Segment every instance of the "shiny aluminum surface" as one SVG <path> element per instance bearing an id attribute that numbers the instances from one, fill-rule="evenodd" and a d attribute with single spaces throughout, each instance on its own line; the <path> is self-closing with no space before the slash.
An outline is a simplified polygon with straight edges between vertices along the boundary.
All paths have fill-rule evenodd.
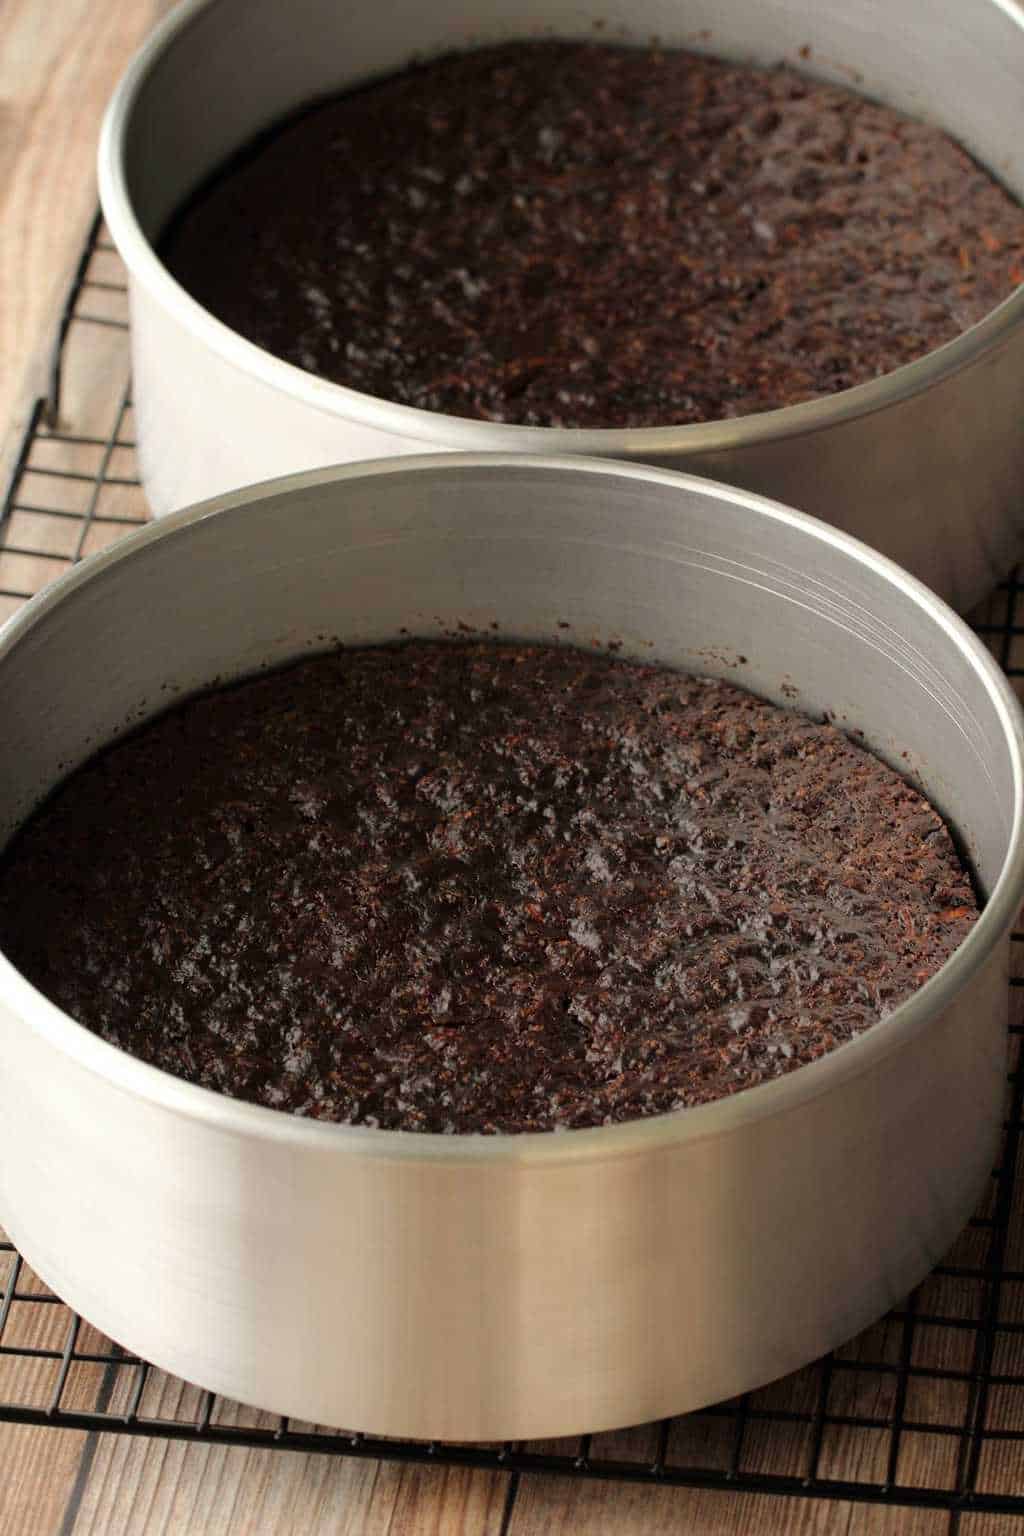
<path id="1" fill-rule="evenodd" d="M 203 177 L 259 130 L 310 98 L 404 66 L 413 57 L 522 35 L 594 36 L 644 44 L 652 38 L 766 64 L 782 62 L 864 92 L 948 129 L 1019 195 L 1024 195 L 1024 12 L 1011 0 L 814 0 L 594 0 L 483 0 L 469 8 L 455 0 L 397 0 L 385 8 L 314 0 L 189 0 L 160 27 L 136 58 L 110 105 L 100 151 L 100 187 L 108 224 L 130 271 L 136 412 L 143 481 L 158 513 L 273 475 L 337 462 L 432 449 L 604 455 L 677 467 L 762 492 L 823 517 L 898 560 L 964 612 L 985 594 L 1024 548 L 1024 288 L 964 336 L 911 365 L 836 396 L 757 416 L 701 425 L 625 430 L 565 430 L 498 425 L 426 412 L 325 383 L 253 346 L 206 313 L 171 278 L 151 249 L 168 217 Z"/>
<path id="2" fill-rule="evenodd" d="M 74 764 L 180 691 L 319 649 L 333 636 L 353 644 L 497 621 L 501 635 L 621 644 L 623 653 L 729 678 L 767 696 L 835 717 L 916 778 L 958 829 L 989 902 L 970 938 L 918 994 L 858 1040 L 782 1079 L 695 1110 L 594 1130 L 493 1137 L 423 1135 L 317 1124 L 196 1089 L 133 1059 L 73 1023 L 0 959 L 0 1219 L 28 1260 L 60 1295 L 122 1345 L 204 1387 L 302 1419 L 391 1434 L 444 1438 L 518 1438 L 593 1430 L 690 1409 L 775 1378 L 846 1339 L 894 1303 L 942 1256 L 975 1204 L 993 1165 L 1005 1086 L 1007 933 L 1024 891 L 1021 718 L 1004 678 L 966 627 L 912 579 L 832 529 L 758 498 L 676 473 L 593 460 L 429 456 L 306 474 L 176 515 L 92 559 L 39 596 L 0 633 L 0 840 Z"/>

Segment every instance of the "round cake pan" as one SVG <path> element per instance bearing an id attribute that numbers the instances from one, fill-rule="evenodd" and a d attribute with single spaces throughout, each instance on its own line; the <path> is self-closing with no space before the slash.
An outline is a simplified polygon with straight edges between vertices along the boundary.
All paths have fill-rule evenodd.
<path id="1" fill-rule="evenodd" d="M 256 133 L 306 101 L 405 66 L 410 60 L 469 45 L 542 34 L 684 45 L 769 65 L 780 61 L 867 93 L 950 131 L 1018 195 L 1024 195 L 1024 20 L 1019 9 L 996 0 L 908 0 L 852 6 L 837 0 L 594 0 L 494 0 L 468 7 L 459 0 L 399 0 L 385 8 L 321 0 L 202 0 L 184 5 L 156 31 L 128 70 L 109 108 L 100 149 L 100 186 L 107 223 L 129 269 L 132 303 L 136 416 L 144 483 L 157 514 L 280 473 L 389 454 L 441 450 L 598 454 L 689 470 L 776 497 L 857 535 L 904 565 L 963 612 L 1007 572 L 1024 545 L 1024 435 L 1020 423 L 1024 370 L 1024 289 L 955 341 L 908 366 L 835 396 L 746 418 L 708 424 L 625 430 L 563 430 L 492 424 L 409 408 L 323 381 L 269 355 L 211 317 L 173 280 L 153 250 L 170 215 L 208 174 Z"/>
<path id="2" fill-rule="evenodd" d="M 781 1079 L 692 1110 L 597 1129 L 501 1136 L 447 1136 L 331 1126 L 223 1098 L 138 1062 L 71 1021 L 0 958 L 0 1222 L 53 1290 L 123 1346 L 202 1386 L 296 1418 L 397 1435 L 484 1440 L 589 1431 L 693 1409 L 780 1376 L 850 1337 L 906 1294 L 950 1246 L 986 1184 L 996 1152 L 1005 1087 L 1008 931 L 1024 892 L 1021 722 L 1014 698 L 988 654 L 945 605 L 890 563 L 831 528 L 752 495 L 668 471 L 587 459 L 434 455 L 310 473 L 228 496 L 157 523 L 70 573 L 19 613 L 0 635 L 0 800 L 5 838 L 50 788 L 94 750 L 182 693 L 322 648 L 479 628 L 489 634 L 621 647 L 621 653 L 730 679 L 774 700 L 832 716 L 921 784 L 955 829 L 988 903 L 965 944 L 918 993 L 858 1039 Z"/>

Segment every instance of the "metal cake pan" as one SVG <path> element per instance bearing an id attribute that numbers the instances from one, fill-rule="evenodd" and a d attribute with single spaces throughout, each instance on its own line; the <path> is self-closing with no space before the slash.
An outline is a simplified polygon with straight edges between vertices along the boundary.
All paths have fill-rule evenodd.
<path id="1" fill-rule="evenodd" d="M 753 1388 L 840 1344 L 896 1302 L 940 1259 L 972 1211 L 994 1165 L 1005 1089 L 1008 931 L 1024 893 L 1022 718 L 1004 678 L 971 632 L 931 593 L 875 553 L 825 525 L 752 495 L 668 471 L 587 459 L 433 455 L 303 474 L 178 513 L 84 563 L 29 604 L 0 633 L 0 841 L 76 763 L 175 695 L 324 647 L 498 623 L 501 635 L 622 644 L 622 653 L 731 679 L 777 701 L 833 715 L 921 784 L 958 833 L 988 904 L 964 945 L 918 993 L 857 1040 L 781 1079 L 704 1107 L 612 1127 L 543 1134 L 456 1137 L 329 1126 L 227 1099 L 142 1064 L 75 1024 L 0 958 L 0 1223 L 52 1289 L 123 1346 L 202 1386 L 296 1418 L 395 1435 L 486 1440 L 583 1432 L 670 1415 Z"/>
<path id="2" fill-rule="evenodd" d="M 397 0 L 385 8 L 314 0 L 190 0 L 158 28 L 127 71 L 107 114 L 98 161 L 105 218 L 130 272 L 137 438 L 145 487 L 157 514 L 274 475 L 338 462 L 432 449 L 605 455 L 684 469 L 777 497 L 853 533 L 903 564 L 963 612 L 1004 576 L 1024 546 L 1024 288 L 957 340 L 890 374 L 826 399 L 736 420 L 635 430 L 565 430 L 490 424 L 407 407 L 317 379 L 251 344 L 204 311 L 169 275 L 152 248 L 171 214 L 204 177 L 260 130 L 307 100 L 404 67 L 412 58 L 505 38 L 543 34 L 685 45 L 763 64 L 785 61 L 825 79 L 849 85 L 949 130 L 1016 193 L 1024 196 L 1024 12 L 1002 0 L 859 0 L 853 5 L 835 0 L 592 0 L 488 0 L 467 8 L 460 0 Z"/>

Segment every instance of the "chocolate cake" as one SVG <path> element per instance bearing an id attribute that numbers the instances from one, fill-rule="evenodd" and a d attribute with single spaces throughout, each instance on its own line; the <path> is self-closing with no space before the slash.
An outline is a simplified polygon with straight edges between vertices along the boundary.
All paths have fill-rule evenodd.
<path id="1" fill-rule="evenodd" d="M 866 1030 L 931 977 L 973 926 L 978 904 L 939 815 L 908 782 L 836 728 L 764 702 L 732 685 L 564 647 L 471 641 L 345 650 L 190 700 L 99 754 L 70 777 L 18 834 L 0 861 L 0 947 L 45 995 L 111 1043 L 195 1084 L 304 1116 L 413 1131 L 514 1132 L 600 1125 L 704 1103 L 793 1070 Z"/>
<path id="2" fill-rule="evenodd" d="M 948 136 L 852 92 L 784 69 L 764 70 L 683 52 L 548 41 L 513 43 L 444 58 L 318 105 L 269 133 L 204 186 L 174 221 L 162 243 L 163 260 L 185 288 L 214 315 L 257 345 L 314 374 L 393 401 L 463 417 L 539 426 L 617 428 L 700 422 L 787 406 L 856 385 L 922 356 L 981 319 L 1024 279 L 1024 210 Z"/>

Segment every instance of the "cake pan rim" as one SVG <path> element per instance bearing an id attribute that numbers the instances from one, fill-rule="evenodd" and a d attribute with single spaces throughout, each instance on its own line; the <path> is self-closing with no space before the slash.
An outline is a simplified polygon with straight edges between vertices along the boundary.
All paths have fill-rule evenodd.
<path id="1" fill-rule="evenodd" d="M 627 458 L 676 453 L 711 453 L 809 435 L 864 418 L 916 397 L 998 349 L 1007 337 L 1024 327 L 1024 283 L 1020 285 L 983 318 L 946 343 L 893 370 L 839 392 L 792 405 L 735 418 L 687 424 L 631 428 L 574 428 L 529 426 L 461 417 L 410 406 L 324 379 L 287 362 L 244 338 L 199 304 L 166 268 L 136 217 L 125 174 L 125 155 L 135 103 L 165 53 L 217 0 L 183 0 L 143 42 L 116 86 L 103 118 L 97 160 L 100 201 L 107 226 L 131 276 L 168 315 L 229 364 L 307 407 L 362 426 L 453 449 L 608 455 Z M 992 0 L 1024 34 L 1024 13 Z"/>
<path id="2" fill-rule="evenodd" d="M 988 902 L 967 938 L 924 986 L 863 1034 L 785 1076 L 704 1105 L 599 1127 L 496 1135 L 407 1132 L 321 1122 L 237 1100 L 179 1079 L 106 1042 L 47 999 L 0 952 L 0 992 L 8 998 L 19 1020 L 80 1065 L 126 1092 L 190 1119 L 201 1120 L 241 1136 L 379 1158 L 463 1162 L 552 1164 L 609 1158 L 673 1148 L 787 1112 L 858 1077 L 923 1032 L 983 966 L 1010 929 L 1024 898 L 1024 712 L 994 658 L 949 606 L 909 573 L 859 540 L 814 517 L 757 494 L 678 471 L 601 459 L 513 454 L 428 454 L 384 458 L 301 472 L 226 493 L 153 522 L 69 570 L 0 627 L 0 664 L 51 612 L 81 589 L 160 540 L 186 535 L 190 527 L 225 512 L 295 490 L 387 475 L 432 474 L 444 478 L 471 469 L 578 476 L 592 474 L 665 485 L 722 499 L 788 525 L 833 546 L 893 584 L 937 622 L 970 663 L 998 713 L 1012 767 L 1015 804 L 1006 855 Z"/>

